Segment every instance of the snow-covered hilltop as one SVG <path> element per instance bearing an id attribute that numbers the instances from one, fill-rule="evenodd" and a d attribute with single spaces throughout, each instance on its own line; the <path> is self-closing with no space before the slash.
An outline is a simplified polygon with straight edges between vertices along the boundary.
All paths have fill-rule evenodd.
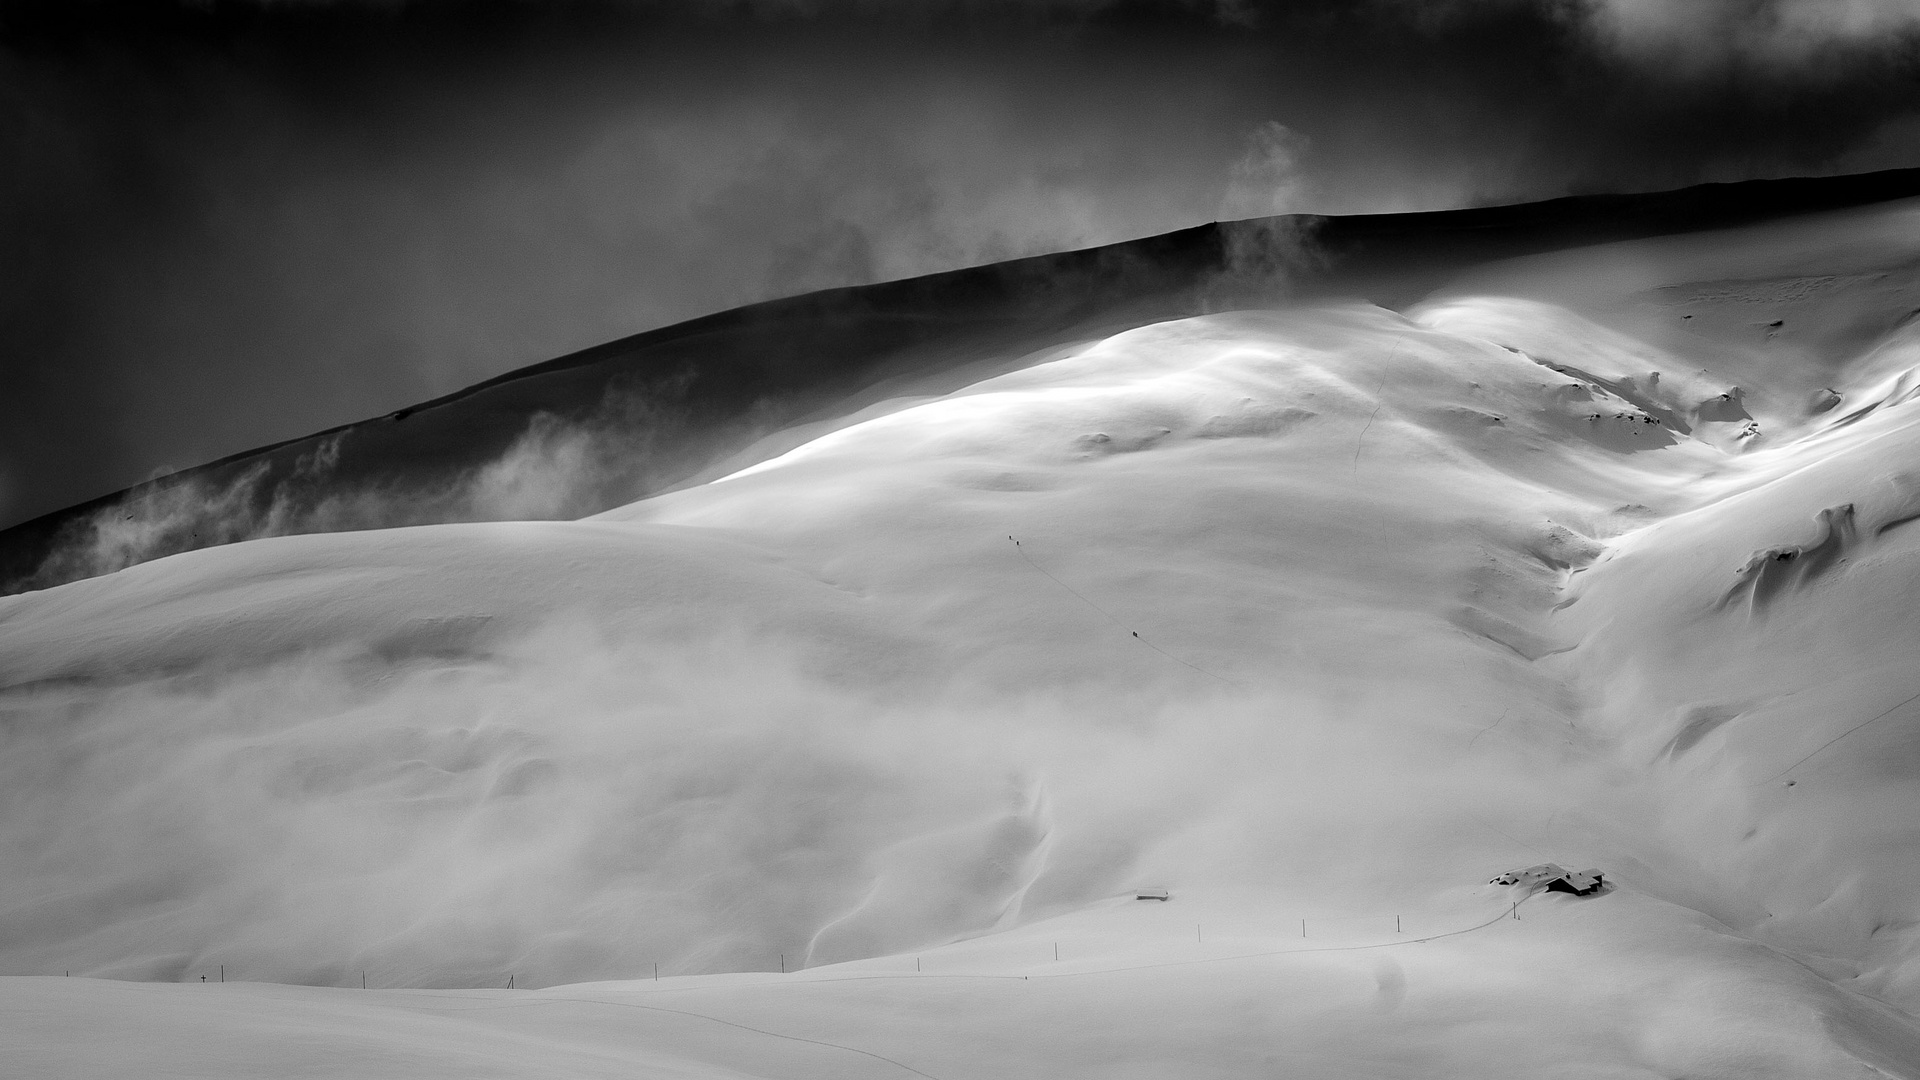
<path id="1" fill-rule="evenodd" d="M 1920 169 L 1839 177 L 1751 181 L 1640 195 L 1581 196 L 1531 204 L 1424 213 L 1264 218 L 1208 225 L 1139 240 L 756 304 L 632 336 L 495 377 L 443 398 L 191 468 L 0 531 L 0 594 L 43 588 L 183 551 L 268 536 L 480 520 L 573 519 L 722 474 L 743 454 L 756 459 L 802 440 L 812 427 L 904 393 L 947 392 L 999 371 L 1036 349 L 1098 337 L 1152 321 L 1294 300 L 1359 298 L 1400 310 L 1474 267 L 1565 247 L 1724 227 L 1920 194 Z"/>
<path id="2" fill-rule="evenodd" d="M 105 1030 L 220 1076 L 299 1067 L 315 1074 L 775 1076 L 1920 1076 L 1920 690 L 1913 609 L 1920 579 L 1920 199 L 1683 229 L 1672 222 L 1588 246 L 1533 244 L 1372 270 L 1356 242 L 1343 296 L 1312 253 L 1035 320 L 1029 335 L 1000 320 L 914 368 L 887 351 L 887 382 L 772 410 L 800 427 L 708 447 L 717 461 L 676 489 L 575 521 L 476 522 L 254 538 L 0 599 L 0 971 L 0 1000 L 21 1074 L 112 1075 L 140 1057 L 88 1034 Z M 1487 880 L 1538 863 L 1603 869 L 1605 886 L 1584 897 Z M 1164 319 L 1172 294 L 1218 310 Z"/>

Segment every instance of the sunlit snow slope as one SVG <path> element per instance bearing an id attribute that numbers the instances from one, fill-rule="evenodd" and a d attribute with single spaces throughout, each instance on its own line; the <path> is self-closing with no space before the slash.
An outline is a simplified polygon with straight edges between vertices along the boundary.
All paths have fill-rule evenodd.
<path id="1" fill-rule="evenodd" d="M 1771 1077 L 1920 1075 L 1920 632 L 1920 201 L 1573 250 L 1480 267 L 1401 311 L 1340 299 L 1154 323 L 1092 341 L 980 358 L 1004 374 L 816 426 L 801 446 L 719 479 L 576 522 L 465 524 L 253 540 L 0 600 L 0 951 L 1 1067 L 21 1075 L 254 1074 L 776 1077 Z M 1608 890 L 1579 898 L 1485 884 L 1497 872 L 1547 860 L 1606 871 Z"/>

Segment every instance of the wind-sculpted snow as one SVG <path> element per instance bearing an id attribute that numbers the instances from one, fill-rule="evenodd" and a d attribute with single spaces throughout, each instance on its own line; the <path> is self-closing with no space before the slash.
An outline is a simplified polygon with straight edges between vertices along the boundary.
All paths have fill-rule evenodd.
<path id="1" fill-rule="evenodd" d="M 679 971 L 766 967 L 779 955 L 841 960 L 981 930 L 1124 888 L 1131 874 L 1267 879 L 1321 863 L 1369 819 L 1385 830 L 1409 796 L 1352 767 L 1485 724 L 1459 681 L 1501 683 L 1516 639 L 1533 640 L 1557 572 L 1534 553 L 1573 536 L 1565 526 L 1507 524 L 1503 475 L 1475 458 L 1507 452 L 1506 435 L 1456 427 L 1462 408 L 1508 412 L 1528 431 L 1522 399 L 1541 371 L 1505 349 L 1435 336 L 1375 308 L 1226 315 L 1134 330 L 1058 360 L 842 430 L 736 476 L 589 522 L 434 528 L 271 540 L 175 558 L 7 602 L 12 823 L 39 846 L 9 905 L 10 937 L 41 958 L 93 949 L 82 968 L 166 978 L 221 949 L 239 971 L 320 982 L 366 966 L 391 983 L 487 981 L 504 964 L 542 982 L 617 974 L 660 959 Z M 1495 773 L 1466 759 L 1427 778 L 1447 793 L 1488 789 Z M 1216 839 L 1221 819 L 1292 820 L 1291 836 Z M 96 746 L 44 795 L 31 780 L 74 744 Z M 1420 496 L 1423 473 L 1461 479 L 1446 506 Z M 1386 546 L 1368 538 L 1412 523 L 1429 539 Z M 1281 675 L 1300 666 L 1328 669 L 1310 683 Z M 1079 593 L 1138 632 L 1122 632 Z"/>
<path id="2" fill-rule="evenodd" d="M 1920 407 L 1911 394 L 1910 328 L 1891 315 L 1873 340 L 1821 339 L 1823 408 L 1770 339 L 1640 331 L 1673 316 L 1644 278 L 1734 279 L 1751 234 L 1539 262 L 1531 293 L 1446 289 L 1400 313 L 1355 299 L 1216 313 L 983 360 L 977 380 L 839 416 L 730 474 L 578 521 L 446 525 L 246 541 L 0 601 L 0 960 L 8 971 L 194 981 L 201 975 L 342 986 L 539 986 L 664 974 L 668 981 L 541 990 L 570 1041 L 612 1009 L 653 1067 L 717 1076 L 782 1072 L 768 1038 L 797 1056 L 792 1075 L 1053 1075 L 1391 1075 L 1566 1076 L 1920 1075 L 1920 796 L 1913 604 L 1920 582 Z M 1595 895 L 1538 897 L 1487 880 L 1543 861 L 1605 872 Z M 351 1014 L 375 1028 L 420 1000 L 379 997 Z M 1860 274 L 1913 259 L 1896 245 L 1857 252 Z M 497 1024 L 537 1040 L 558 1031 L 517 1012 Z"/>

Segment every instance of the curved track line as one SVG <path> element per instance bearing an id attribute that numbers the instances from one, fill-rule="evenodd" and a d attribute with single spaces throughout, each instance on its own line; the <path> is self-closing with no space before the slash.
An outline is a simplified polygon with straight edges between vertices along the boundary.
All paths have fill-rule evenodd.
<path id="1" fill-rule="evenodd" d="M 1477 732 L 1475 736 L 1470 740 L 1467 748 L 1468 752 L 1472 750 L 1478 739 L 1500 725 L 1511 711 L 1511 708 L 1503 711 L 1497 719 L 1491 724 Z"/>
<path id="2" fill-rule="evenodd" d="M 1799 767 L 1839 741 L 1863 728 L 1889 716 L 1915 701 L 1920 699 L 1920 692 L 1910 697 L 1868 720 L 1854 726 L 1834 737 L 1791 765 L 1761 783 L 1769 783 L 1782 777 Z"/>

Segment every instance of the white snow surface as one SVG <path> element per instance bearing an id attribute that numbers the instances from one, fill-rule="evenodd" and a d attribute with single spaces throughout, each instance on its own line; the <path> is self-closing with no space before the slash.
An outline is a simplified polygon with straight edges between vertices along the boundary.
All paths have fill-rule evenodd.
<path id="1" fill-rule="evenodd" d="M 873 410 L 733 475 L 577 522 L 468 524 L 266 539 L 175 556 L 0 603 L 0 1073 L 10 1076 L 1307 1077 L 1920 1077 L 1920 352 L 1920 206 L 1899 203 L 1769 225 L 1563 252 L 1478 271 L 1401 314 L 1358 301 L 1228 312 L 1135 328 L 940 396 Z M 1605 870 L 1608 889 L 1582 898 L 1486 885 L 1498 872 L 1546 861 Z"/>

